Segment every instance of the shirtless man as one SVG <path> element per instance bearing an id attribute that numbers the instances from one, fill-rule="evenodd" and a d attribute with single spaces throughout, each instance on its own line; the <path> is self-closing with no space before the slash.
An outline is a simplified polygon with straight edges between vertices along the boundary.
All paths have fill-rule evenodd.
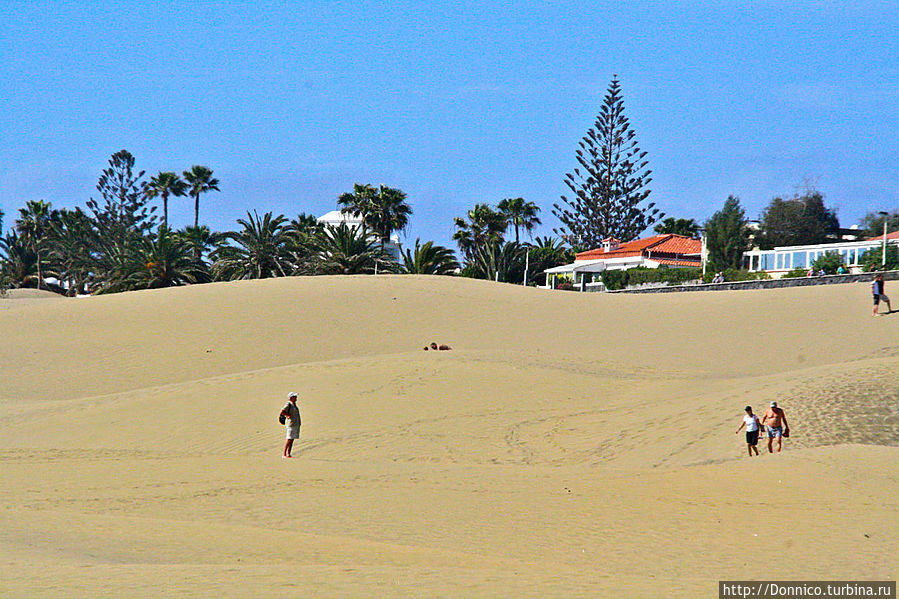
<path id="1" fill-rule="evenodd" d="M 772 442 L 776 438 L 777 442 L 777 452 L 780 452 L 782 448 L 782 439 L 784 432 L 789 432 L 789 427 L 784 410 L 778 407 L 776 401 L 772 401 L 768 409 L 763 416 L 761 423 L 765 426 L 767 434 L 767 445 L 769 453 L 773 453 Z"/>

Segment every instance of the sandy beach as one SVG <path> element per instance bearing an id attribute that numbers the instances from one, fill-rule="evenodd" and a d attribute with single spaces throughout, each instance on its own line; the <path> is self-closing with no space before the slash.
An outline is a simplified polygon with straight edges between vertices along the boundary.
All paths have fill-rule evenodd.
<path id="1" fill-rule="evenodd" d="M 0 595 L 7 597 L 474 597 L 716 596 L 718 579 L 830 580 L 898 578 L 899 556 L 899 313 L 872 319 L 868 284 L 753 291 L 628 295 L 551 292 L 469 279 L 407 276 L 360 276 L 243 281 L 74 299 L 44 299 L 20 291 L 0 300 Z M 749 459 L 739 426 L 745 404 L 761 413 L 772 399 L 785 409 L 793 432 L 782 454 Z M 297 391 L 304 424 L 291 461 L 280 459 L 284 433 L 276 418 L 288 391 Z M 450 344 L 452 352 L 421 351 L 431 341 Z"/>

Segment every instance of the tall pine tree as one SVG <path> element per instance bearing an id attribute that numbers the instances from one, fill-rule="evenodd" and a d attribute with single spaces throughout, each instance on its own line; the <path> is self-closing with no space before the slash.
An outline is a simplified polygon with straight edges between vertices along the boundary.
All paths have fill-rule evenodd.
<path id="1" fill-rule="evenodd" d="M 134 174 L 135 157 L 126 150 L 121 150 L 111 156 L 108 168 L 103 170 L 96 187 L 104 201 L 102 205 L 91 197 L 86 204 L 92 213 L 98 229 L 105 238 L 122 248 L 135 239 L 139 239 L 153 228 L 155 221 L 153 214 L 157 208 L 148 205 L 149 199 L 146 194 L 147 183 L 143 181 L 144 171 Z"/>
<path id="2" fill-rule="evenodd" d="M 741 269 L 743 252 L 749 249 L 749 240 L 750 232 L 747 225 L 748 221 L 738 198 L 734 196 L 729 196 L 722 209 L 713 214 L 711 218 L 705 223 L 706 239 L 706 245 L 708 253 L 708 265 L 713 270 Z"/>
<path id="3" fill-rule="evenodd" d="M 135 158 L 126 149 L 111 155 L 108 168 L 103 171 L 96 187 L 103 199 L 103 204 L 92 198 L 86 202 L 91 215 L 91 222 L 97 245 L 94 249 L 95 256 L 91 273 L 94 287 L 99 290 L 110 288 L 116 280 L 120 280 L 126 275 L 131 253 L 151 231 L 155 223 L 155 206 L 148 206 L 149 199 L 146 194 L 146 183 L 143 179 L 144 171 L 134 173 Z"/>
<path id="4" fill-rule="evenodd" d="M 616 75 L 610 84 L 598 117 L 579 145 L 576 155 L 580 167 L 566 175 L 565 182 L 574 194 L 571 198 L 561 196 L 562 204 L 554 204 L 553 213 L 561 222 L 564 227 L 554 230 L 574 248 L 589 249 L 599 247 L 605 237 L 614 237 L 623 241 L 632 240 L 651 225 L 664 217 L 653 202 L 646 202 L 651 191 L 646 187 L 652 180 L 645 151 L 640 150 L 628 120 L 624 115 L 624 104 L 618 79 Z"/>

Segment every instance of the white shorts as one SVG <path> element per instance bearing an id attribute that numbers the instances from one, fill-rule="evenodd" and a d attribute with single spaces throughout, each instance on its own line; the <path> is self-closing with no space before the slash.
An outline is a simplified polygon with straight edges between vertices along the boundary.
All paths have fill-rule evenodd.
<path id="1" fill-rule="evenodd" d="M 286 426 L 286 439 L 298 439 L 300 434 L 300 426 L 292 427 L 294 426 Z"/>

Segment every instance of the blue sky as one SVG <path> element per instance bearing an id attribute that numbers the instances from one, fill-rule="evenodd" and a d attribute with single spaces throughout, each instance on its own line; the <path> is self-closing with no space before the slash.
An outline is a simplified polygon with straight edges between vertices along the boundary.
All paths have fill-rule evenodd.
<path id="1" fill-rule="evenodd" d="M 707 219 L 731 193 L 740 197 L 750 217 L 756 217 L 772 197 L 790 195 L 806 181 L 814 182 L 847 227 L 869 211 L 899 208 L 899 7 L 893 2 L 424 2 L 62 2 L 0 2 L 0 207 L 6 214 L 4 227 L 28 199 L 45 199 L 57 206 L 85 205 L 110 154 L 125 147 L 148 174 L 203 164 L 215 170 L 223 191 L 201 198 L 201 220 L 219 231 L 230 228 L 248 210 L 321 214 L 335 208 L 336 197 L 357 182 L 380 183 L 405 190 L 414 211 L 406 236 L 451 245 L 452 220 L 477 203 L 522 196 L 542 207 L 542 236 L 558 225 L 550 208 L 566 190 L 562 177 L 574 168 L 577 143 L 594 121 L 613 73 L 620 77 L 627 114 L 653 170 L 652 199 L 670 216 Z M 174 226 L 192 221 L 192 202 L 175 200 L 169 207 Z"/>

